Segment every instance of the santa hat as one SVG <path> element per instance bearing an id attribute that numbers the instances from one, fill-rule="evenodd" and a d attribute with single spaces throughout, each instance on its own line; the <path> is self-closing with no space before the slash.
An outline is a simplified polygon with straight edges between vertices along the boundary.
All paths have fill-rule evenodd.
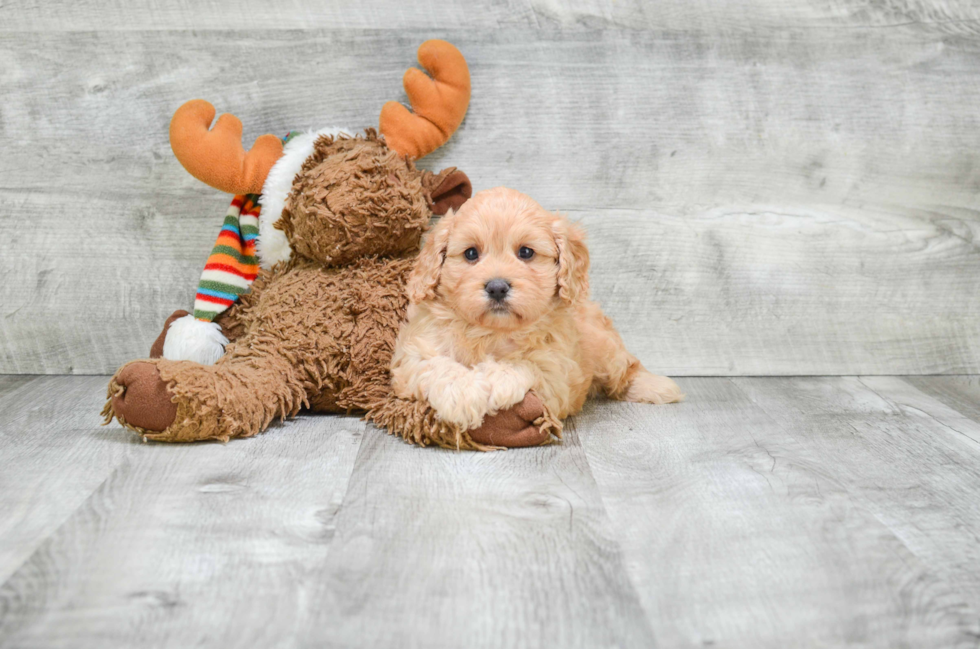
<path id="1" fill-rule="evenodd" d="M 190 360 L 205 364 L 213 364 L 222 356 L 227 340 L 215 318 L 226 310 L 243 294 L 248 292 L 258 273 L 259 265 L 255 250 L 259 231 L 259 217 L 261 210 L 256 193 L 234 196 L 214 246 L 203 271 L 197 289 L 193 314 L 175 320 L 168 329 L 163 348 L 163 357 L 172 360 Z"/>

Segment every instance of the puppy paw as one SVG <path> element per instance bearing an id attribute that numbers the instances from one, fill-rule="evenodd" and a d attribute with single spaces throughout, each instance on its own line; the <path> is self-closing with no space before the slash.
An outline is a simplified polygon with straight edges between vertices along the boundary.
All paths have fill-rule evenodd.
<path id="1" fill-rule="evenodd" d="M 493 414 L 522 402 L 525 398 L 533 384 L 534 377 L 530 371 L 524 367 L 491 362 L 484 362 L 475 366 L 474 371 L 483 376 L 489 385 L 488 408 L 489 413 Z"/>
<path id="2" fill-rule="evenodd" d="M 673 380 L 667 377 L 652 374 L 644 371 L 636 374 L 631 382 L 625 398 L 626 401 L 656 404 L 674 403 L 682 401 L 685 397 L 680 388 Z"/>
<path id="3" fill-rule="evenodd" d="M 459 377 L 453 382 L 435 386 L 428 392 L 427 399 L 440 418 L 444 421 L 462 426 L 466 429 L 479 427 L 490 410 L 489 402 L 491 389 L 486 379 L 472 372 Z"/>

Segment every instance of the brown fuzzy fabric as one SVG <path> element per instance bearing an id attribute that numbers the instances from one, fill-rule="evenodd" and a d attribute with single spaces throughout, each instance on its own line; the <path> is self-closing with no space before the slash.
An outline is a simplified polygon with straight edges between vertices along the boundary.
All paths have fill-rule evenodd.
<path id="1" fill-rule="evenodd" d="M 219 315 L 213 321 L 221 327 L 226 338 L 231 341 L 241 336 L 244 330 L 235 313 L 237 304 L 233 304 Z M 151 346 L 149 358 L 153 359 L 162 357 L 167 332 L 174 321 L 191 314 L 188 311 L 181 309 L 175 311 L 167 318 L 159 335 Z"/>
<path id="2" fill-rule="evenodd" d="M 162 357 L 166 335 L 171 325 L 174 321 L 190 314 L 187 310 L 177 310 L 167 318 L 160 334 L 151 346 L 149 358 L 158 358 Z"/>
<path id="3" fill-rule="evenodd" d="M 429 196 L 428 205 L 433 214 L 442 215 L 446 214 L 450 209 L 457 210 L 472 196 L 472 185 L 467 176 L 454 167 L 450 167 L 436 174 L 424 171 L 423 182 L 423 188 Z"/>
<path id="4" fill-rule="evenodd" d="M 302 409 L 332 412 L 357 412 L 408 442 L 458 449 L 489 450 L 500 447 L 474 440 L 468 432 L 438 420 L 428 403 L 398 399 L 391 392 L 389 368 L 397 334 L 408 305 L 405 285 L 430 215 L 430 190 L 452 176 L 446 187 L 463 187 L 455 195 L 469 190 L 465 174 L 451 169 L 423 189 L 424 174 L 388 148 L 370 129 L 365 137 L 320 138 L 295 181 L 279 223 L 295 253 L 291 261 L 261 272 L 250 290 L 222 319 L 221 325 L 231 341 L 215 366 L 205 366 L 190 362 L 152 359 L 137 372 L 124 366 L 111 381 L 104 414 L 108 423 L 113 417 L 149 439 L 172 442 L 249 437 L 265 430 L 273 420 L 293 417 Z M 152 412 L 139 414 L 143 420 L 169 416 L 173 422 L 160 431 L 126 422 L 125 409 L 112 407 L 127 400 L 146 405 Z M 484 435 L 487 439 L 532 439 L 525 417 L 495 419 L 495 433 Z M 560 436 L 561 423 L 545 410 L 533 423 L 546 441 Z M 144 377 L 139 384 L 127 382 L 127 375 Z"/>
<path id="5" fill-rule="evenodd" d="M 527 393 L 522 401 L 511 408 L 486 417 L 480 427 L 470 432 L 470 436 L 478 443 L 489 446 L 518 447 L 536 446 L 549 443 L 554 439 L 561 439 L 561 424 L 532 390 Z"/>
<path id="6" fill-rule="evenodd" d="M 345 265 L 359 258 L 374 255 L 395 255 L 418 250 L 420 240 L 431 215 L 422 185 L 422 174 L 413 164 L 385 146 L 373 129 L 368 129 L 365 137 L 321 137 L 314 145 L 314 150 L 297 176 L 278 225 L 284 230 L 296 254 L 327 265 Z"/>
<path id="7" fill-rule="evenodd" d="M 237 313 L 239 304 L 233 304 L 214 319 L 214 322 L 220 326 L 227 340 L 233 341 L 242 336 L 245 332 L 244 327 L 239 318 Z"/>

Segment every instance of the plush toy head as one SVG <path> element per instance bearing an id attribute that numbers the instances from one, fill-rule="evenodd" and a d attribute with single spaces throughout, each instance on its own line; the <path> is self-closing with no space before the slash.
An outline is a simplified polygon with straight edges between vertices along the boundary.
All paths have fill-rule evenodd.
<path id="1" fill-rule="evenodd" d="M 242 123 L 232 115 L 222 115 L 209 131 L 216 109 L 205 100 L 193 100 L 178 108 L 170 123 L 171 148 L 186 170 L 204 183 L 237 195 L 199 283 L 194 315 L 176 322 L 169 329 L 162 354 L 168 359 L 213 363 L 221 356 L 224 340 L 213 320 L 249 288 L 259 270 L 297 257 L 329 266 L 345 265 L 363 256 L 392 256 L 417 251 L 430 216 L 458 207 L 473 193 L 467 176 L 451 167 L 437 174 L 416 169 L 414 161 L 444 144 L 462 121 L 468 106 L 470 90 L 469 69 L 461 53 L 446 41 L 432 40 L 420 45 L 417 59 L 433 78 L 414 68 L 407 71 L 402 81 L 415 113 L 395 102 L 386 103 L 380 115 L 381 138 L 372 128 L 357 136 L 336 127 L 289 135 L 284 141 L 273 135 L 262 135 L 247 153 L 241 145 Z"/>
<path id="2" fill-rule="evenodd" d="M 457 207 L 465 198 L 465 176 L 453 169 L 447 170 L 438 175 L 416 169 L 414 163 L 385 145 L 371 128 L 362 137 L 322 136 L 314 144 L 313 150 L 294 179 L 279 220 L 275 227 L 283 231 L 294 254 L 327 265 L 344 265 L 366 255 L 397 255 L 418 250 L 423 233 L 433 212 L 443 213 L 450 207 Z M 433 192 L 439 200 L 438 206 L 433 199 Z"/>
<path id="3" fill-rule="evenodd" d="M 418 62 L 432 74 L 432 78 L 414 67 L 406 72 L 403 83 L 415 113 L 396 102 L 387 102 L 380 113 L 381 140 L 370 130 L 362 137 L 352 137 L 345 129 L 331 128 L 290 137 L 285 145 L 274 135 L 262 135 L 248 153 L 241 145 L 242 124 L 234 115 L 221 115 L 213 129 L 208 130 L 216 111 L 206 100 L 190 100 L 176 111 L 170 125 L 171 146 L 178 160 L 193 176 L 218 189 L 237 194 L 261 194 L 257 253 L 262 266 L 267 268 L 296 254 L 332 265 L 346 263 L 358 256 L 396 253 L 416 248 L 425 220 L 425 207 L 438 214 L 465 201 L 472 189 L 463 174 L 440 173 L 437 181 L 428 180 L 411 163 L 445 143 L 462 121 L 468 107 L 470 88 L 468 67 L 460 51 L 445 41 L 429 40 L 418 49 Z"/>

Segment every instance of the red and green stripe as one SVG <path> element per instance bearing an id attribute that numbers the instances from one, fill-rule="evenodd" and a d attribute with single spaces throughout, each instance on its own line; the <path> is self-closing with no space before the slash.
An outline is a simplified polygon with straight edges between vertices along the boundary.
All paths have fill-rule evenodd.
<path id="1" fill-rule="evenodd" d="M 235 302 L 241 294 L 247 293 L 258 272 L 259 264 L 254 247 L 258 236 L 258 221 L 261 208 L 258 194 L 247 194 L 234 197 L 200 280 L 195 302 L 194 317 L 200 320 L 211 321 Z"/>

